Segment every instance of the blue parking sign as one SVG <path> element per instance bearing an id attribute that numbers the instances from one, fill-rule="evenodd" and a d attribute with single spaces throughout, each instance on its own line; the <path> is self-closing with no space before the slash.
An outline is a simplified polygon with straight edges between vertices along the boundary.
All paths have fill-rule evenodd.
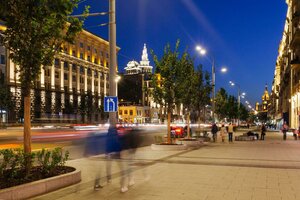
<path id="1" fill-rule="evenodd" d="M 104 112 L 117 112 L 118 110 L 118 100 L 117 96 L 107 96 L 105 97 L 104 98 Z"/>

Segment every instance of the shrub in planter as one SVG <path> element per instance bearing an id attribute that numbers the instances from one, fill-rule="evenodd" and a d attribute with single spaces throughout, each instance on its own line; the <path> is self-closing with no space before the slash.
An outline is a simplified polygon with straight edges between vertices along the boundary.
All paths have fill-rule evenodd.
<path id="1" fill-rule="evenodd" d="M 18 185 L 58 175 L 76 170 L 73 168 L 64 166 L 69 157 L 69 153 L 67 150 L 64 154 L 61 148 L 56 148 L 50 151 L 44 149 L 36 153 L 26 154 L 23 149 L 6 149 L 0 151 L 0 189 L 1 189 Z M 29 172 L 26 172 L 25 168 L 27 160 L 30 160 L 31 164 L 33 164 Z M 30 157 L 30 159 L 26 158 Z"/>

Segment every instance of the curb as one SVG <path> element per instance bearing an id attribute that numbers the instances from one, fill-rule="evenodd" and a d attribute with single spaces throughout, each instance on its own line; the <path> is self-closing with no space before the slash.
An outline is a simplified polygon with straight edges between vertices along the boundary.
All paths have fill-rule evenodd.
<path id="1" fill-rule="evenodd" d="M 13 187 L 0 190 L 0 200 L 8 200 L 27 199 L 36 196 L 40 195 L 68 186 L 75 184 L 81 181 L 81 171 L 76 169 L 75 171 L 57 176 L 41 180 L 28 183 Z"/>
<path id="2" fill-rule="evenodd" d="M 169 151 L 178 151 L 185 150 L 189 147 L 188 146 L 184 144 L 172 145 L 164 145 L 156 144 L 152 144 L 151 147 L 152 150 L 156 150 Z"/>

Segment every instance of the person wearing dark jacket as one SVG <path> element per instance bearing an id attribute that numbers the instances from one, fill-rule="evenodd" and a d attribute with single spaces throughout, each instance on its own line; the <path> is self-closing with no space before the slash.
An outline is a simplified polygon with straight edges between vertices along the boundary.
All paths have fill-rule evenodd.
<path id="1" fill-rule="evenodd" d="M 264 140 L 265 139 L 266 129 L 265 125 L 263 124 L 262 123 L 261 132 L 261 136 L 260 140 Z"/>
<path id="2" fill-rule="evenodd" d="M 216 142 L 217 140 L 217 136 L 218 128 L 216 124 L 214 123 L 213 123 L 211 131 L 213 139 L 213 142 Z"/>

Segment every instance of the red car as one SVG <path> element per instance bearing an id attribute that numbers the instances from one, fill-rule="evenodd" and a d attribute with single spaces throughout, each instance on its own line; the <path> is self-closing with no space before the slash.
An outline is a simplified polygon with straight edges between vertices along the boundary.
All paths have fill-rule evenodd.
<path id="1" fill-rule="evenodd" d="M 171 135 L 175 137 L 184 137 L 186 136 L 186 132 L 184 127 L 180 126 L 171 126 Z"/>

